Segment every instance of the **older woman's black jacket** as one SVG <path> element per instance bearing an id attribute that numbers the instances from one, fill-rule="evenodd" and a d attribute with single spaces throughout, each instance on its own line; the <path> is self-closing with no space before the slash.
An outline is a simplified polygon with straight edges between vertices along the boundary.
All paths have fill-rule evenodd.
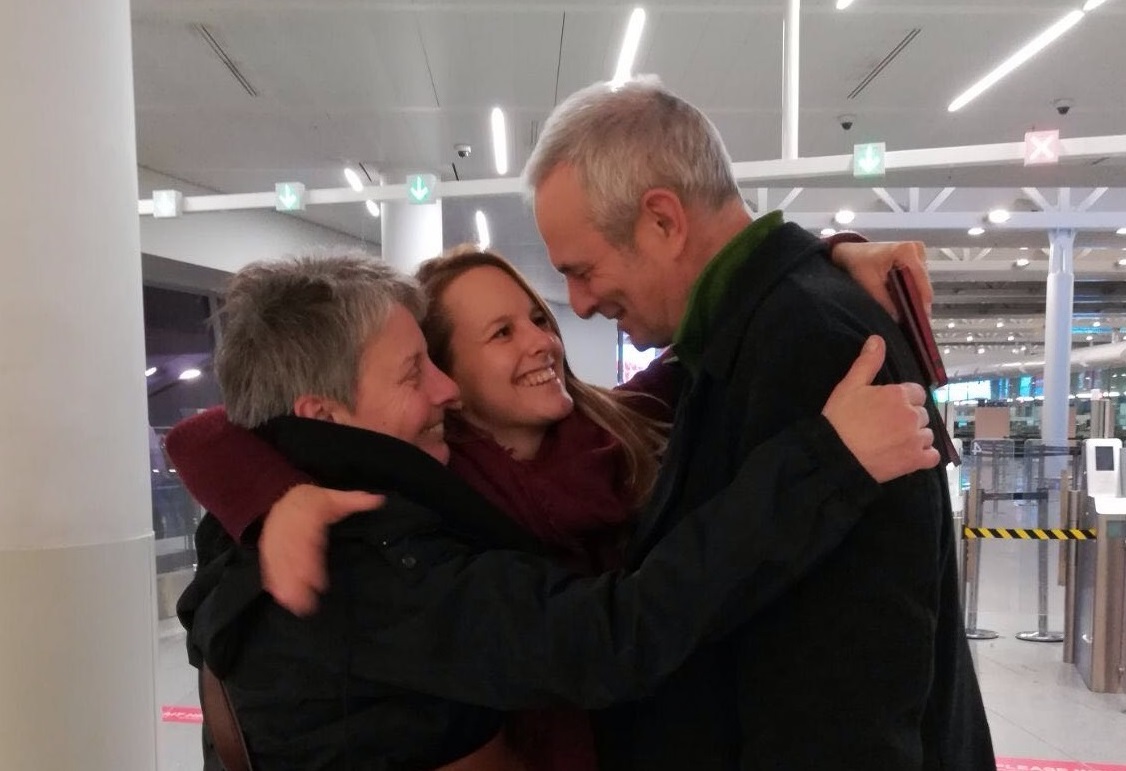
<path id="1" fill-rule="evenodd" d="M 496 735 L 503 710 L 565 702 L 593 708 L 644 696 L 705 640 L 722 633 L 768 603 L 843 539 L 878 489 L 821 416 L 795 425 L 753 452 L 725 494 L 704 502 L 656 545 L 636 571 L 577 578 L 540 554 L 539 545 L 438 463 L 411 446 L 379 434 L 290 416 L 272 421 L 263 434 L 297 466 L 328 487 L 378 490 L 389 494 L 383 509 L 354 516 L 331 529 L 328 565 L 331 585 L 314 617 L 299 619 L 276 605 L 261 589 L 256 551 L 232 543 L 209 517 L 198 532 L 200 569 L 178 605 L 193 664 L 204 658 L 227 683 L 257 769 L 427 769 L 466 755 Z"/>

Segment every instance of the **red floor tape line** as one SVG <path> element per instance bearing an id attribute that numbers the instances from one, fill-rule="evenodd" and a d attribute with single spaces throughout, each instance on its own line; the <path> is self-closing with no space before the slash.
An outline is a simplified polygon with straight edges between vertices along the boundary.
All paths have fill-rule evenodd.
<path id="1" fill-rule="evenodd" d="M 997 771 L 1126 771 L 1126 765 L 1118 764 L 1088 763 L 1073 761 L 1001 757 L 997 757 Z M 163 705 L 162 710 L 162 722 L 202 724 L 202 714 L 199 707 L 187 706 Z"/>
<path id="2" fill-rule="evenodd" d="M 163 705 L 162 708 L 162 722 L 187 723 L 192 723 L 201 724 L 203 720 L 200 707 L 189 706 Z"/>
<path id="3" fill-rule="evenodd" d="M 1126 771 L 1126 765 L 1116 764 L 1088 763 L 1077 761 L 1051 760 L 1024 758 L 997 757 L 997 771 Z"/>

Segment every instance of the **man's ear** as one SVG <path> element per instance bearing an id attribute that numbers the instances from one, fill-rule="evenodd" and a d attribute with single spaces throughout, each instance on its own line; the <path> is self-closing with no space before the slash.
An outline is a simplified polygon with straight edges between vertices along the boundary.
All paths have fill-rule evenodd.
<path id="1" fill-rule="evenodd" d="M 688 216 L 683 204 L 674 192 L 665 188 L 655 188 L 645 192 L 640 202 L 638 222 L 635 231 L 635 240 L 641 252 L 663 254 L 675 257 L 683 251 L 688 233 Z"/>
<path id="2" fill-rule="evenodd" d="M 337 422 L 335 415 L 341 406 L 334 401 L 317 395 L 305 394 L 298 397 L 295 401 L 293 407 L 294 414 L 299 417 L 322 420 L 329 422 Z"/>

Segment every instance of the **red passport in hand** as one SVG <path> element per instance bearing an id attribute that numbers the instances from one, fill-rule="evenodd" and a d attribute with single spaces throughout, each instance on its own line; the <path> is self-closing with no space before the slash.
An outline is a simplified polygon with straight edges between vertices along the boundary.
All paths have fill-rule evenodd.
<path id="1" fill-rule="evenodd" d="M 925 385 L 935 388 L 947 385 L 948 378 L 924 307 L 915 284 L 910 274 L 899 268 L 893 268 L 889 276 L 887 285 L 900 317 L 899 324 L 909 343 L 925 379 Z M 949 434 L 932 400 L 928 400 L 927 409 L 931 419 L 930 425 L 935 435 L 936 446 L 944 463 L 960 464 L 960 459 L 954 447 Z"/>

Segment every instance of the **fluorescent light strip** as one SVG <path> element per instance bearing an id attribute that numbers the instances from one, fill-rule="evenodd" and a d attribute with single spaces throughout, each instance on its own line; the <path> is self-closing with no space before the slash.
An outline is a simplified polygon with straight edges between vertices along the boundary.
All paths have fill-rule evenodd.
<path id="1" fill-rule="evenodd" d="M 612 87 L 620 86 L 631 78 L 633 67 L 646 19 L 646 13 L 643 8 L 637 7 L 632 11 L 620 51 L 614 76 L 611 82 Z"/>
<path id="2" fill-rule="evenodd" d="M 477 210 L 475 214 L 475 222 L 478 236 L 477 241 L 478 247 L 482 250 L 487 250 L 491 244 L 491 239 L 487 221 L 485 214 L 481 210 Z"/>
<path id="3" fill-rule="evenodd" d="M 836 0 L 836 10 L 843 10 L 851 6 L 854 0 Z"/>
<path id="4" fill-rule="evenodd" d="M 1082 10 L 1085 12 L 1089 12 L 1094 10 L 1103 4 L 1107 0 L 1087 0 Z"/>
<path id="5" fill-rule="evenodd" d="M 357 192 L 362 192 L 364 188 L 363 182 L 358 173 L 350 167 L 345 167 L 344 172 L 344 176 L 350 187 Z"/>
<path id="6" fill-rule="evenodd" d="M 950 113 L 960 109 L 1053 42 L 1083 19 L 1086 14 L 1081 10 L 1073 10 L 1064 17 L 1024 46 L 1008 59 L 952 102 L 947 109 Z"/>
<path id="7" fill-rule="evenodd" d="M 381 208 L 380 204 L 373 200 L 370 199 L 365 202 L 365 207 L 369 214 L 374 218 L 379 218 L 381 215 Z"/>
<path id="8" fill-rule="evenodd" d="M 498 107 L 494 107 L 491 114 L 491 121 L 492 137 L 496 171 L 498 175 L 504 176 L 508 171 L 508 156 L 506 123 L 503 111 Z"/>

